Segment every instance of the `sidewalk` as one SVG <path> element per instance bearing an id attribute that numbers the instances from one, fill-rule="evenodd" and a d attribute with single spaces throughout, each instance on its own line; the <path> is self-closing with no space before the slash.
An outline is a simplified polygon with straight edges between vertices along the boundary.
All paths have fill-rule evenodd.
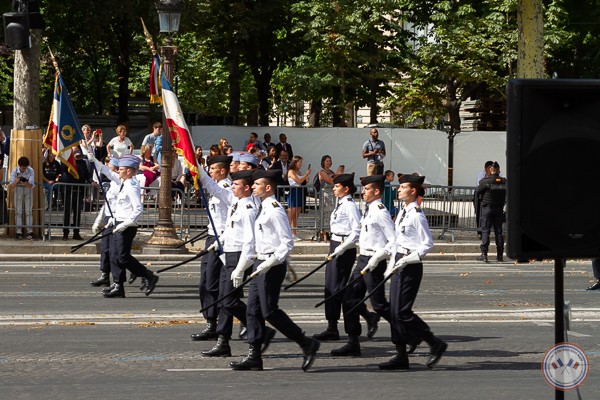
<path id="1" fill-rule="evenodd" d="M 59 236 L 50 241 L 34 240 L 17 240 L 12 237 L 1 235 L 0 240 L 0 252 L 4 261 L 44 261 L 59 260 L 67 258 L 72 259 L 93 260 L 99 258 L 97 244 L 88 244 L 72 254 L 70 248 L 83 242 L 72 240 L 63 241 Z M 432 230 L 432 235 L 434 239 L 434 247 L 425 260 L 432 261 L 474 261 L 480 252 L 478 237 L 474 232 L 455 232 L 455 241 L 450 243 L 449 239 L 438 239 L 440 230 Z M 146 233 L 139 233 L 134 242 L 133 252 L 140 261 L 184 260 L 203 249 L 204 240 L 186 246 L 188 253 L 168 255 L 142 254 L 142 246 L 150 235 Z M 308 240 L 296 241 L 292 255 L 292 261 L 305 262 L 322 261 L 328 253 L 329 244 L 324 242 L 316 242 Z M 495 246 L 492 239 L 489 252 L 491 256 L 490 260 L 495 260 Z M 89 233 L 84 231 L 81 235 L 86 239 L 91 237 Z M 512 261 L 505 257 L 506 262 Z"/>

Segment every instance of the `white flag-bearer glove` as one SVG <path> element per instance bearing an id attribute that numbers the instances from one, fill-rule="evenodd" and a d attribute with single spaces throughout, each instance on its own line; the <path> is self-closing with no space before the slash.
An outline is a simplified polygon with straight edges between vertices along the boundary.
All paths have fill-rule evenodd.
<path id="1" fill-rule="evenodd" d="M 401 269 L 407 265 L 411 264 L 420 263 L 421 260 L 417 252 L 414 252 L 401 258 L 390 268 L 390 266 L 386 269 L 385 276 L 386 278 L 393 273 L 400 269 Z"/>
<path id="2" fill-rule="evenodd" d="M 103 225 L 104 217 L 103 212 L 99 212 L 92 226 L 92 233 L 95 235 L 99 232 L 104 228 L 104 223 Z"/>
<path id="3" fill-rule="evenodd" d="M 218 241 L 215 240 L 207 249 L 206 247 L 206 251 L 213 252 L 218 252 L 219 250 L 219 248 Z"/>
<path id="4" fill-rule="evenodd" d="M 244 273 L 249 267 L 253 265 L 254 261 L 251 259 L 244 259 L 240 258 L 236 267 L 232 272 L 231 277 L 232 283 L 235 288 L 239 287 L 243 281 Z"/>
<path id="5" fill-rule="evenodd" d="M 260 275 L 266 274 L 267 271 L 274 266 L 282 263 L 273 255 L 271 255 L 267 260 L 263 261 L 251 275 L 252 279 Z"/>
<path id="6" fill-rule="evenodd" d="M 366 266 L 360 273 L 364 275 L 375 270 L 379 263 L 390 256 L 388 254 L 384 249 L 379 249 L 372 255 Z"/>
<path id="7" fill-rule="evenodd" d="M 114 217 L 110 217 L 108 220 L 108 221 L 105 226 L 107 228 L 109 228 L 115 225 L 116 223 L 116 221 Z"/>
<path id="8" fill-rule="evenodd" d="M 113 233 L 117 233 L 122 232 L 128 228 L 128 227 L 137 226 L 137 224 L 133 221 L 125 221 L 127 222 L 123 222 L 118 225 L 113 229 Z"/>
<path id="9" fill-rule="evenodd" d="M 331 260 L 335 257 L 341 256 L 345 251 L 356 247 L 355 243 L 351 241 L 345 241 L 339 244 L 335 249 L 327 258 Z"/>

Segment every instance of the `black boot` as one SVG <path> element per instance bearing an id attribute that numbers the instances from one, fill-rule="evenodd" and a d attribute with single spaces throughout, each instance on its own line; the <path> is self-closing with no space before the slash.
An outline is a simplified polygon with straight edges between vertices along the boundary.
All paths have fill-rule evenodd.
<path id="1" fill-rule="evenodd" d="M 406 352 L 406 344 L 400 344 L 396 346 L 397 354 L 387 362 L 379 364 L 379 369 L 384 370 L 409 370 L 409 364 L 408 355 Z"/>
<path id="2" fill-rule="evenodd" d="M 159 279 L 159 275 L 154 275 L 151 271 L 150 274 L 147 278 L 147 282 L 146 286 L 145 295 L 148 296 L 153 292 Z"/>
<path id="3" fill-rule="evenodd" d="M 100 277 L 94 281 L 90 281 L 90 285 L 95 287 L 104 286 L 108 286 L 110 285 L 110 281 L 109 274 L 104 272 L 102 272 Z"/>
<path id="4" fill-rule="evenodd" d="M 123 286 L 120 284 L 114 284 L 114 285 L 110 291 L 102 293 L 105 298 L 124 298 L 125 294 Z"/>
<path id="5" fill-rule="evenodd" d="M 600 279 L 598 279 L 590 286 L 586 287 L 586 290 L 596 290 L 600 289 Z"/>
<path id="6" fill-rule="evenodd" d="M 413 354 L 418 346 L 421 344 L 421 340 L 417 340 L 413 342 L 408 344 L 407 343 L 406 349 L 407 347 L 407 354 Z"/>
<path id="7" fill-rule="evenodd" d="M 214 347 L 210 350 L 202 351 L 202 355 L 210 357 L 231 357 L 231 349 L 229 343 L 229 339 L 224 337 L 225 336 L 220 335 Z"/>
<path id="8" fill-rule="evenodd" d="M 258 371 L 263 370 L 263 364 L 261 355 L 260 350 L 260 346 L 256 345 L 250 345 L 248 355 L 238 362 L 231 362 L 230 367 L 234 370 L 254 370 Z"/>
<path id="9" fill-rule="evenodd" d="M 317 356 L 317 353 L 320 347 L 320 342 L 316 339 L 305 337 L 302 345 L 299 345 L 302 349 L 304 355 L 302 367 L 301 367 L 304 372 L 306 372 L 310 369 L 314 362 Z"/>
<path id="10" fill-rule="evenodd" d="M 380 320 L 380 315 L 375 312 L 371 312 L 369 315 L 369 318 L 366 319 L 367 323 L 367 337 L 368 339 L 372 339 L 376 333 L 378 329 L 378 323 Z"/>
<path id="11" fill-rule="evenodd" d="M 129 284 L 133 284 L 137 278 L 138 277 L 134 274 L 132 272 L 128 281 Z"/>
<path id="12" fill-rule="evenodd" d="M 431 368 L 437 364 L 448 347 L 447 343 L 436 337 L 432 333 L 430 338 L 425 338 L 426 342 L 430 345 L 430 354 L 428 359 L 426 363 L 427 368 Z"/>
<path id="13" fill-rule="evenodd" d="M 110 292 L 114 288 L 116 284 L 114 283 L 109 286 L 102 289 L 102 293 L 104 293 L 102 294 Z"/>
<path id="14" fill-rule="evenodd" d="M 218 334 L 216 332 L 216 320 L 209 320 L 204 330 L 199 333 L 191 335 L 192 341 L 203 341 L 214 340 L 218 338 Z"/>
<path id="15" fill-rule="evenodd" d="M 504 250 L 502 249 L 497 249 L 497 260 L 498 262 L 502 262 L 503 260 L 503 254 Z"/>
<path id="16" fill-rule="evenodd" d="M 481 255 L 476 258 L 477 261 L 482 261 L 488 263 L 488 258 L 487 253 L 483 252 L 482 251 Z"/>
<path id="17" fill-rule="evenodd" d="M 358 336 L 354 335 L 349 335 L 349 341 L 340 348 L 331 350 L 330 354 L 333 356 L 342 357 L 357 357 L 361 356 L 361 349 L 359 341 Z"/>
<path id="18" fill-rule="evenodd" d="M 336 341 L 340 339 L 339 332 L 337 326 L 337 321 L 328 321 L 328 326 L 326 330 L 320 333 L 313 335 L 313 339 L 314 338 L 320 341 Z"/>

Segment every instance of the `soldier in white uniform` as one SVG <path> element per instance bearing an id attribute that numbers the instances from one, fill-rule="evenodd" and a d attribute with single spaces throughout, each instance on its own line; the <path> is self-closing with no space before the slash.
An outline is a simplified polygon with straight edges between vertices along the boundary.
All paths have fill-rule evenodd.
<path id="1" fill-rule="evenodd" d="M 413 352 L 416 347 L 421 341 L 425 341 L 430 347 L 430 354 L 425 366 L 431 368 L 437 364 L 447 348 L 447 343 L 434 336 L 429 327 L 421 318 L 412 311 L 423 275 L 423 266 L 421 259 L 433 248 L 433 242 L 425 214 L 418 205 L 417 198 L 422 191 L 422 185 L 425 177 L 410 175 L 404 175 L 399 179 L 398 199 L 404 202 L 404 209 L 396 221 L 396 260 L 394 264 L 390 263 L 385 273 L 386 278 L 392 273 L 390 289 L 392 343 L 396 346 L 397 354 L 388 362 L 380 364 L 379 368 L 383 370 L 409 370 L 409 364 L 406 345 L 409 344 L 409 353 Z"/>
<path id="2" fill-rule="evenodd" d="M 247 319 L 249 350 L 248 356 L 239 362 L 233 362 L 229 365 L 235 370 L 262 370 L 263 364 L 261 353 L 261 346 L 265 341 L 268 332 L 265 328 L 265 320 L 289 339 L 295 341 L 302 349 L 304 356 L 302 368 L 305 372 L 312 366 L 321 343 L 313 338 L 307 337 L 299 326 L 292 321 L 289 317 L 278 305 L 282 283 L 287 273 L 287 260 L 293 247 L 293 243 L 291 231 L 285 211 L 275 197 L 278 182 L 281 171 L 275 170 L 259 170 L 254 173 L 253 193 L 262 200 L 256 220 L 254 229 L 257 258 L 253 266 L 252 279 L 249 289 L 247 311 Z"/>
<path id="3" fill-rule="evenodd" d="M 219 283 L 221 271 L 223 264 L 219 257 L 220 252 L 211 251 L 202 257 L 200 273 L 199 293 L 201 308 L 216 302 L 219 297 Z M 232 201 L 233 196 L 216 195 L 217 191 L 212 190 L 208 206 L 214 226 L 209 222 L 208 229 L 208 236 L 205 243 L 205 249 L 209 249 L 224 232 L 228 209 Z M 232 183 L 228 176 L 232 156 L 217 155 L 210 158 L 208 162 L 210 176 L 216 184 L 230 192 Z M 218 313 L 218 305 L 204 310 L 203 315 L 207 322 L 205 329 L 199 333 L 192 334 L 190 339 L 197 341 L 216 340 L 218 336 L 216 328 Z M 202 172 L 201 178 L 205 183 L 207 178 Z"/>
<path id="4" fill-rule="evenodd" d="M 348 342 L 340 348 L 331 351 L 332 356 L 361 356 L 359 337 L 362 331 L 359 319 L 362 305 L 356 310 L 350 312 L 363 298 L 367 291 L 372 294 L 370 300 L 373 310 L 387 321 L 391 321 L 390 305 L 385 296 L 385 288 L 382 286 L 374 292 L 375 287 L 382 281 L 386 267 L 386 262 L 395 250 L 395 240 L 394 225 L 389 212 L 381 200 L 384 189 L 384 175 L 372 175 L 360 179 L 363 186 L 361 194 L 366 204 L 361 223 L 361 229 L 359 239 L 360 254 L 355 268 L 352 273 L 351 280 L 363 274 L 363 279 L 359 279 L 345 291 L 342 307 L 344 314 L 344 324 L 345 330 L 348 335 Z"/>
<path id="5" fill-rule="evenodd" d="M 116 202 L 116 208 L 114 212 L 115 221 L 109 221 L 108 226 L 114 226 L 112 234 L 110 251 L 111 267 L 114 282 L 109 291 L 103 293 L 104 297 L 110 298 L 119 297 L 126 297 L 123 285 L 126 279 L 126 268 L 136 275 L 147 279 L 146 296 L 150 295 L 154 290 L 159 278 L 137 260 L 131 253 L 131 247 L 137 231 L 137 225 L 136 221 L 143 211 L 141 200 L 139 183 L 135 178 L 140 161 L 139 157 L 132 155 L 125 155 L 119 159 L 119 174 L 122 181 Z"/>
<path id="6" fill-rule="evenodd" d="M 327 264 L 325 272 L 325 288 L 324 295 L 326 299 L 346 285 L 356 258 L 356 244 L 359 238 L 360 230 L 360 211 L 354 200 L 353 195 L 357 189 L 354 183 L 354 173 L 337 175 L 334 179 L 333 193 L 336 197 L 336 205 L 330 217 L 331 237 L 329 249 L 331 261 Z M 325 302 L 325 315 L 329 325 L 326 330 L 313 336 L 316 340 L 325 341 L 339 340 L 339 333 L 337 324 L 341 314 L 343 293 Z M 377 329 L 377 324 L 379 317 L 377 313 L 371 312 L 364 306 L 357 312 L 366 319 L 368 326 L 368 336 L 370 339 Z"/>

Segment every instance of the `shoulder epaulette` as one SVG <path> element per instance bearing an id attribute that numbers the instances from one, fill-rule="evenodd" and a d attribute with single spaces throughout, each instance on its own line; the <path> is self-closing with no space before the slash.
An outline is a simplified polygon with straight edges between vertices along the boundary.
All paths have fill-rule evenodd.
<path id="1" fill-rule="evenodd" d="M 248 204 L 247 203 L 246 208 L 249 209 L 253 208 L 252 205 L 253 204 Z"/>
<path id="2" fill-rule="evenodd" d="M 352 198 L 348 197 L 347 200 L 349 202 L 353 202 L 354 200 Z"/>
<path id="3" fill-rule="evenodd" d="M 229 184 L 228 183 L 224 183 L 223 186 L 225 188 L 229 187 Z"/>
<path id="4" fill-rule="evenodd" d="M 416 212 L 422 212 L 422 209 L 418 206 L 415 207 Z"/>
<path id="5" fill-rule="evenodd" d="M 279 207 L 279 203 L 277 201 L 273 201 L 272 204 L 274 208 L 275 208 Z"/>
<path id="6" fill-rule="evenodd" d="M 381 202 L 379 205 L 378 203 L 378 208 L 380 209 L 384 209 L 385 208 L 385 204 L 384 206 Z"/>

